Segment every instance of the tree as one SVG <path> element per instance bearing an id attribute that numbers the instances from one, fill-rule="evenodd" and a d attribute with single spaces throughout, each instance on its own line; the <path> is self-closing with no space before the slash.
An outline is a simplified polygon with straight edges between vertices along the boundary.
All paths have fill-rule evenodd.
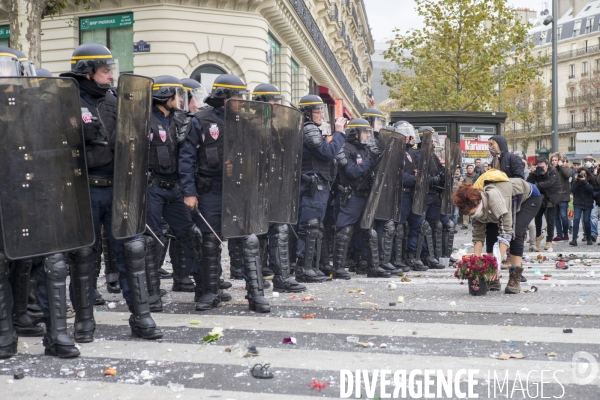
<path id="1" fill-rule="evenodd" d="M 390 97 L 400 99 L 405 108 L 424 110 L 461 110 L 478 111 L 490 109 L 495 97 L 494 89 L 500 82 L 504 88 L 519 87 L 535 78 L 545 59 L 534 59 L 529 52 L 533 45 L 527 35 L 527 26 L 517 19 L 513 9 L 506 4 L 506 0 L 415 0 L 417 13 L 424 19 L 423 29 L 413 29 L 403 35 L 396 29 L 396 39 L 384 54 L 385 58 L 394 61 L 400 68 L 399 72 L 383 71 L 383 83 L 390 87 Z"/>
<path id="2" fill-rule="evenodd" d="M 41 64 L 41 22 L 44 17 L 48 16 L 59 15 L 70 3 L 76 6 L 82 4 L 87 10 L 89 0 L 1 0 L 4 7 L 8 10 L 10 27 L 10 47 L 17 50 L 21 51 L 27 55 L 29 60 L 39 67 Z"/>
<path id="3" fill-rule="evenodd" d="M 551 89 L 539 81 L 535 80 L 520 86 L 507 89 L 502 94 L 504 109 L 507 114 L 507 119 L 505 125 L 505 135 L 508 141 L 513 144 L 520 142 L 523 153 L 527 153 L 527 149 L 531 140 L 543 133 L 548 131 L 549 122 L 551 115 Z M 516 124 L 520 125 L 520 129 L 515 130 L 511 128 Z"/>

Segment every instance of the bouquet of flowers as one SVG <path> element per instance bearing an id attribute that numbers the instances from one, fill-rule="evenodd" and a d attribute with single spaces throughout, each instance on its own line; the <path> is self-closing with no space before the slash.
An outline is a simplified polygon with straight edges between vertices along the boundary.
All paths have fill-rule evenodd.
<path id="1" fill-rule="evenodd" d="M 487 254 L 479 256 L 472 254 L 463 256 L 461 260 L 458 263 L 454 275 L 457 278 L 463 280 L 468 279 L 471 286 L 474 291 L 478 291 L 481 284 L 486 284 L 490 281 L 492 277 L 498 273 L 498 265 L 495 257 Z"/>

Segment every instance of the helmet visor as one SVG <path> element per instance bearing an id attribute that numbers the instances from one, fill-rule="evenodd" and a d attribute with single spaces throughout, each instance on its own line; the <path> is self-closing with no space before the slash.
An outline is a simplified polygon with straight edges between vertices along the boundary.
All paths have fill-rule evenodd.
<path id="1" fill-rule="evenodd" d="M 178 106 L 178 110 L 185 111 L 189 111 L 189 108 L 187 92 L 183 87 L 176 87 L 175 100 L 175 104 Z"/>
<path id="2" fill-rule="evenodd" d="M 368 144 L 373 142 L 374 140 L 374 129 L 372 128 L 361 127 L 359 132 L 359 136 L 358 138 L 361 144 Z"/>
<path id="3" fill-rule="evenodd" d="M 22 62 L 24 72 L 24 76 L 37 76 L 35 66 L 32 62 L 28 61 L 23 61 L 25 62 Z"/>
<path id="4" fill-rule="evenodd" d="M 415 137 L 415 131 L 414 127 L 410 124 L 407 123 L 405 124 L 396 125 L 394 129 L 397 133 L 401 134 L 406 137 Z"/>
<path id="5" fill-rule="evenodd" d="M 119 73 L 119 67 L 118 60 L 114 60 L 110 60 L 104 61 L 96 65 L 93 73 L 92 78 L 100 87 L 107 88 L 117 87 L 118 83 Z"/>
<path id="6" fill-rule="evenodd" d="M 203 87 L 192 89 L 188 96 L 189 100 L 189 111 L 195 112 L 202 108 L 205 104 L 204 99 L 207 95 L 207 94 Z"/>
<path id="7" fill-rule="evenodd" d="M 14 58 L 10 57 L 0 56 L 0 75 L 5 77 L 12 76 L 12 77 L 21 76 L 21 63 Z"/>
<path id="8" fill-rule="evenodd" d="M 312 107 L 311 114 L 311 120 L 320 126 L 326 122 L 329 126 L 330 117 L 329 119 L 328 107 L 324 104 L 320 104 Z M 329 131 L 331 132 L 331 127 L 329 127 Z"/>
<path id="9" fill-rule="evenodd" d="M 371 123 L 372 127 L 375 132 L 378 132 L 386 126 L 386 119 L 382 117 L 372 117 L 372 121 Z"/>

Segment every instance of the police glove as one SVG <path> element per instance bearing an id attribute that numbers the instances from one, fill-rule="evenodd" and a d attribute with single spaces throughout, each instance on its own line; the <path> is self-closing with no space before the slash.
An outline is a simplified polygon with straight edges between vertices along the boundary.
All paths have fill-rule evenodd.
<path id="1" fill-rule="evenodd" d="M 347 165 L 348 161 L 348 160 L 344 151 L 342 147 L 336 156 L 336 160 L 338 164 L 340 167 L 344 167 Z"/>
<path id="2" fill-rule="evenodd" d="M 439 186 L 440 182 L 441 181 L 439 176 L 432 176 L 434 177 L 430 177 L 430 186 L 432 187 Z"/>
<path id="3" fill-rule="evenodd" d="M 84 138 L 86 142 L 88 141 L 95 140 L 97 139 L 99 134 L 100 134 L 101 123 L 99 122 L 89 122 L 91 123 L 87 123 L 83 124 L 83 126 Z"/>
<path id="4" fill-rule="evenodd" d="M 378 147 L 375 143 L 370 143 L 366 145 L 367 150 L 368 150 L 370 155 L 375 159 L 377 159 L 381 153 Z"/>

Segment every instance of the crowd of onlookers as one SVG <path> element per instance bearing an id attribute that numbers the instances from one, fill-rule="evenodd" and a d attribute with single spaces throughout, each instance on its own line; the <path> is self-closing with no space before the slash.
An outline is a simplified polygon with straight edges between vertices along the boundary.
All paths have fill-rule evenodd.
<path id="1" fill-rule="evenodd" d="M 591 245 L 597 241 L 598 233 L 598 205 L 600 201 L 600 177 L 598 173 L 600 168 L 592 155 L 588 155 L 581 161 L 573 160 L 571 164 L 567 157 L 560 153 L 553 153 L 548 160 L 544 158 L 538 158 L 535 165 L 523 159 L 525 180 L 536 185 L 543 196 L 542 206 L 528 228 L 529 251 L 539 251 L 546 236 L 545 249 L 552 248 L 552 242 L 568 242 L 573 246 L 577 246 L 581 224 L 583 233 L 581 243 Z M 475 164 L 467 164 L 463 174 L 462 168 L 456 168 L 454 178 L 455 189 L 462 183 L 474 184 L 481 175 L 490 169 L 490 164 L 479 159 L 475 159 Z M 458 222 L 459 216 L 457 210 L 454 215 L 454 223 L 456 227 L 460 222 L 462 229 L 467 229 L 471 218 L 467 215 L 461 216 L 462 220 Z"/>

